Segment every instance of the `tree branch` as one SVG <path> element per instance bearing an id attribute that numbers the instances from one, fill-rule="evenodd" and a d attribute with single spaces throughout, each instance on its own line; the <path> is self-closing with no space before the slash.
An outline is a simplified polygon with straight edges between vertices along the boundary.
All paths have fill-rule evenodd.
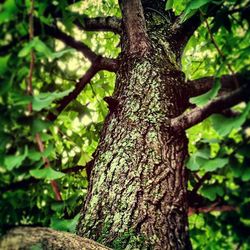
<path id="1" fill-rule="evenodd" d="M 60 249 L 69 250 L 77 250 L 81 249 L 92 250 L 106 250 L 111 249 L 89 239 L 65 232 L 60 232 L 49 228 L 37 227 L 34 228 L 30 227 L 19 227 L 9 231 L 5 236 L 0 239 L 0 249 L 45 249 L 62 250 Z"/>
<path id="2" fill-rule="evenodd" d="M 118 18 L 113 16 L 90 18 L 83 17 L 79 16 L 74 22 L 75 25 L 80 29 L 88 31 L 109 31 L 113 32 L 117 34 L 121 34 L 121 20 Z"/>
<path id="3" fill-rule="evenodd" d="M 89 48 L 88 46 L 81 42 L 77 41 L 72 37 L 63 32 L 57 28 L 43 24 L 43 28 L 45 32 L 55 38 L 60 40 L 69 46 L 81 52 L 84 56 L 90 60 L 92 64 L 90 68 L 82 78 L 78 82 L 74 90 L 67 96 L 66 96 L 58 102 L 59 105 L 57 109 L 58 114 L 56 115 L 50 113 L 47 118 L 50 120 L 55 120 L 56 118 L 61 112 L 72 100 L 76 98 L 86 85 L 98 71 L 103 70 L 107 70 L 113 72 L 117 71 L 118 65 L 118 60 L 104 57 L 98 55 Z M 38 20 L 36 20 L 36 30 L 41 30 L 42 28 Z"/>
<path id="4" fill-rule="evenodd" d="M 229 108 L 239 103 L 239 102 L 249 100 L 250 96 L 250 89 L 248 85 L 245 85 L 240 88 L 236 90 L 229 94 L 224 95 L 211 101 L 206 105 L 205 106 L 200 108 L 200 107 L 195 108 L 189 112 L 181 115 L 175 118 L 171 119 L 171 125 L 174 130 L 179 131 L 187 129 L 201 122 L 212 114 L 215 113 L 219 112 L 227 108 Z"/>
<path id="5" fill-rule="evenodd" d="M 218 202 L 215 202 L 209 206 L 203 207 L 189 207 L 188 214 L 189 216 L 198 213 L 208 213 L 214 211 L 224 212 L 231 211 L 235 211 L 237 208 L 235 206 L 229 205 L 218 205 Z"/>
<path id="6" fill-rule="evenodd" d="M 213 77 L 205 77 L 187 82 L 189 86 L 189 95 L 190 97 L 194 97 L 205 93 L 211 89 L 216 79 L 216 78 L 212 76 Z M 249 84 L 250 86 L 250 81 L 246 75 L 250 75 L 250 72 L 245 72 L 247 73 L 243 75 L 237 74 L 233 76 L 231 75 L 224 75 L 220 78 L 221 86 L 221 91 L 226 92 L 230 91 L 235 90 L 235 79 L 236 77 L 238 84 L 239 82 L 239 87 L 245 84 Z"/>
<path id="7" fill-rule="evenodd" d="M 95 61 L 98 56 L 96 53 L 91 50 L 88 46 L 81 42 L 76 40 L 72 37 L 63 32 L 57 28 L 44 24 L 41 25 L 38 19 L 36 19 L 35 22 L 35 29 L 36 33 L 40 33 L 41 30 L 44 30 L 46 34 L 47 34 L 59 40 L 60 40 L 67 45 L 79 51 L 88 59 L 92 62 Z"/>
<path id="8" fill-rule="evenodd" d="M 57 102 L 58 106 L 56 110 L 57 110 L 57 114 L 49 113 L 47 117 L 48 120 L 53 121 L 58 117 L 58 116 L 71 101 L 77 98 L 77 97 L 85 87 L 91 80 L 95 75 L 95 74 L 101 70 L 107 70 L 115 72 L 117 68 L 118 64 L 116 60 L 109 59 L 107 58 L 97 57 L 96 59 L 91 66 L 84 75 L 80 78 L 75 87 L 73 91 L 71 92 L 66 96 Z"/>
<path id="9" fill-rule="evenodd" d="M 150 45 L 148 37 L 146 30 L 146 23 L 144 15 L 143 10 L 142 4 L 140 0 L 119 0 L 119 3 L 122 11 L 123 19 L 123 24 L 125 28 L 126 35 L 128 39 L 128 52 L 131 54 L 136 54 L 143 55 L 149 51 Z"/>
<path id="10" fill-rule="evenodd" d="M 68 11 L 62 10 L 56 6 L 52 4 L 45 10 L 44 15 L 47 16 L 51 15 L 52 17 L 56 18 L 60 18 L 66 15 L 69 16 L 73 16 L 77 18 L 74 18 L 73 23 L 79 28 L 83 30 L 90 31 L 110 31 L 119 34 L 121 33 L 121 20 L 118 18 L 114 16 L 100 17 L 89 18 L 84 15 L 80 15 L 80 14 Z M 74 3 L 71 0 L 70 4 Z"/>
<path id="11" fill-rule="evenodd" d="M 108 70 L 113 72 L 116 70 L 117 66 L 117 60 L 108 58 L 102 57 L 91 50 L 88 46 L 81 42 L 74 39 L 74 38 L 58 29 L 57 27 L 54 27 L 44 24 L 41 25 L 38 19 L 36 19 L 35 22 L 35 31 L 37 31 L 40 33 L 41 30 L 43 30 L 48 34 L 53 37 L 59 40 L 60 40 L 67 45 L 77 50 L 83 54 L 86 58 L 90 60 L 91 63 L 94 63 L 101 58 L 103 58 L 102 61 L 102 66 L 104 66 L 104 61 L 105 63 L 105 70 Z"/>

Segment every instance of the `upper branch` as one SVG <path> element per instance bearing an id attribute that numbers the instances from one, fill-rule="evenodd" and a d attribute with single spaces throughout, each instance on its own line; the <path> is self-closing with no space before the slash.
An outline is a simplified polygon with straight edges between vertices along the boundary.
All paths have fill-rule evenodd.
<path id="1" fill-rule="evenodd" d="M 212 114 L 215 113 L 219 112 L 227 108 L 229 108 L 237 104 L 242 101 L 245 101 L 250 99 L 250 89 L 248 85 L 245 85 L 240 88 L 236 90 L 235 90 L 229 94 L 224 95 L 211 101 L 206 105 L 203 107 L 197 107 L 187 113 L 185 113 L 171 120 L 171 125 L 174 130 L 179 131 L 187 129 L 201 122 Z"/>
<path id="2" fill-rule="evenodd" d="M 101 70 L 105 70 L 107 69 L 110 71 L 115 72 L 117 68 L 118 63 L 114 60 L 106 58 L 101 57 L 97 57 L 97 58 L 93 63 L 91 66 L 84 75 L 80 78 L 75 87 L 74 90 L 60 100 L 58 102 L 57 110 L 57 114 L 56 115 L 51 113 L 48 114 L 47 119 L 51 121 L 54 121 L 57 117 L 64 109 L 70 102 L 77 98 L 77 97 L 85 87 L 91 80 L 95 75 L 95 74 Z"/>
<path id="3" fill-rule="evenodd" d="M 205 77 L 198 79 L 190 81 L 188 81 L 189 89 L 189 96 L 192 97 L 197 96 L 203 94 L 208 91 L 212 88 L 215 80 L 215 77 L 211 76 L 209 77 Z M 249 72 L 248 73 L 247 71 L 246 76 L 238 74 L 236 75 L 224 75 L 220 78 L 221 86 L 222 86 L 221 90 L 223 91 L 227 91 L 234 90 L 235 88 L 235 79 L 237 79 L 237 81 L 239 84 L 241 86 L 247 83 L 247 81 L 249 82 L 246 77 Z"/>
<path id="4" fill-rule="evenodd" d="M 88 46 L 83 43 L 76 40 L 72 37 L 63 32 L 56 27 L 53 27 L 45 24 L 44 23 L 42 27 L 38 20 L 36 20 L 35 25 L 35 30 L 37 31 L 43 30 L 48 34 L 53 37 L 60 40 L 70 47 L 74 48 L 79 51 L 87 58 L 92 62 L 95 61 L 98 56 L 96 53 L 91 50 Z"/>
<path id="5" fill-rule="evenodd" d="M 37 19 L 35 21 L 35 30 L 39 32 L 43 30 L 48 34 L 53 37 L 63 42 L 67 45 L 79 51 L 88 59 L 89 59 L 92 64 L 101 58 L 103 58 L 103 61 L 105 61 L 105 68 L 102 68 L 112 72 L 116 71 L 117 65 L 117 60 L 103 57 L 97 54 L 93 51 L 85 44 L 82 42 L 76 40 L 71 36 L 63 32 L 59 29 L 57 27 L 53 27 L 45 24 L 41 27 L 41 25 Z M 104 66 L 104 62 L 103 65 L 101 66 Z"/>
<path id="6" fill-rule="evenodd" d="M 88 31 L 109 31 L 120 34 L 121 32 L 121 20 L 118 18 L 114 16 L 101 17 L 89 18 L 85 16 L 87 15 L 80 15 L 80 14 L 64 10 L 63 11 L 55 5 L 51 4 L 52 5 L 48 6 L 44 13 L 45 17 L 50 15 L 55 18 L 62 18 L 65 14 L 69 16 L 73 16 L 77 18 L 74 18 L 73 23 L 81 29 Z M 71 0 L 70 4 L 74 3 Z"/>
<path id="7" fill-rule="evenodd" d="M 126 36 L 128 39 L 128 49 L 130 54 L 138 54 L 142 55 L 148 52 L 150 46 L 146 28 L 146 23 L 143 10 L 142 4 L 140 0 L 119 0 L 119 3 L 121 7 L 123 18 L 123 24 L 125 27 Z"/>
<path id="8" fill-rule="evenodd" d="M 81 17 L 79 16 L 74 22 L 78 27 L 79 28 L 88 31 L 110 31 L 119 34 L 121 33 L 121 21 L 119 18 L 115 17 L 108 16 L 106 17 L 101 17 L 91 18 Z"/>

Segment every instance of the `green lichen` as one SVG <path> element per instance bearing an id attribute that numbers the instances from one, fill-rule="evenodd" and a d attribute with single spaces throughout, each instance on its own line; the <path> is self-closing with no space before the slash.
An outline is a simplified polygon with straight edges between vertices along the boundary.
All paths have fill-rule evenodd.
<path id="1" fill-rule="evenodd" d="M 40 250 L 44 249 L 41 243 L 38 243 L 33 245 L 28 249 L 33 250 Z"/>
<path id="2" fill-rule="evenodd" d="M 135 231 L 131 229 L 120 234 L 119 235 L 111 244 L 110 247 L 117 250 L 129 250 L 134 249 L 132 250 L 141 249 L 151 249 L 147 247 L 145 247 L 145 240 L 146 238 L 142 235 L 138 235 Z"/>
<path id="3" fill-rule="evenodd" d="M 103 243 L 104 239 L 105 239 L 109 236 L 110 232 L 110 231 L 112 224 L 109 220 L 107 216 L 103 224 L 101 233 L 99 237 L 98 237 L 96 241 L 100 243 Z"/>

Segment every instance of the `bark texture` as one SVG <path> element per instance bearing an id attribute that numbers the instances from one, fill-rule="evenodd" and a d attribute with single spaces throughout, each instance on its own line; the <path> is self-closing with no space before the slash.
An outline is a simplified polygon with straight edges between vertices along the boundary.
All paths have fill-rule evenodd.
<path id="1" fill-rule="evenodd" d="M 167 41 L 166 20 L 156 12 L 149 9 L 146 12 L 147 30 L 151 44 L 151 51 L 147 54 L 132 54 L 126 53 L 126 33 L 123 38 L 125 46 L 121 56 L 122 62 L 117 73 L 116 89 L 110 101 L 110 112 L 106 120 L 98 149 L 96 153 L 94 168 L 92 172 L 88 193 L 77 230 L 79 235 L 91 238 L 115 249 L 190 249 L 187 216 L 188 207 L 187 202 L 187 182 L 184 164 L 187 153 L 187 141 L 184 131 L 176 133 L 172 131 L 170 119 L 179 115 L 186 109 L 188 102 L 185 92 L 186 87 L 183 74 L 180 70 L 180 59 L 179 54 Z"/>
<path id="2" fill-rule="evenodd" d="M 10 231 L 7 235 L 0 239 L 0 249 L 5 250 L 40 250 L 45 249 L 62 250 L 77 250 L 81 249 L 86 250 L 107 250 L 110 249 L 91 240 L 84 238 L 68 233 L 64 232 L 60 232 L 47 228 L 35 227 L 37 228 L 25 227 L 19 227 L 21 228 L 16 228 Z"/>

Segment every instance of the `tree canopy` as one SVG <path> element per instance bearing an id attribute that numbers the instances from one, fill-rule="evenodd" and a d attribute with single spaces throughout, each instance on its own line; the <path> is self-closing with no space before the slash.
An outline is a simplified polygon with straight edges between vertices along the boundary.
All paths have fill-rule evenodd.
<path id="1" fill-rule="evenodd" d="M 88 180 L 104 120 L 112 106 L 111 96 L 114 89 L 118 57 L 120 52 L 121 14 L 118 2 L 114 0 L 56 1 L 39 1 L 5 0 L 0 5 L 0 125 L 0 233 L 4 234 L 8 229 L 20 225 L 31 225 L 44 226 L 63 231 L 74 232 L 83 200 L 87 192 Z M 235 89 L 249 81 L 250 59 L 250 2 L 246 0 L 213 1 L 209 0 L 167 0 L 165 6 L 168 16 L 163 17 L 171 20 L 173 12 L 180 17 L 180 23 L 190 19 L 186 29 L 198 28 L 190 38 L 182 56 L 182 68 L 187 82 L 202 79 L 214 83 L 211 90 L 203 81 L 199 80 L 205 94 L 201 94 L 194 87 L 192 91 L 194 97 L 190 98 L 190 112 L 194 112 L 195 123 L 199 122 L 199 112 L 206 112 L 207 119 L 195 126 L 187 129 L 190 156 L 186 163 L 189 174 L 189 222 L 191 239 L 194 249 L 249 249 L 250 241 L 250 115 L 250 103 L 242 102 L 227 110 L 220 110 L 208 118 L 214 111 L 212 103 L 220 94 L 228 91 L 223 83 L 231 81 Z M 186 126 L 185 113 L 175 121 Z"/>

